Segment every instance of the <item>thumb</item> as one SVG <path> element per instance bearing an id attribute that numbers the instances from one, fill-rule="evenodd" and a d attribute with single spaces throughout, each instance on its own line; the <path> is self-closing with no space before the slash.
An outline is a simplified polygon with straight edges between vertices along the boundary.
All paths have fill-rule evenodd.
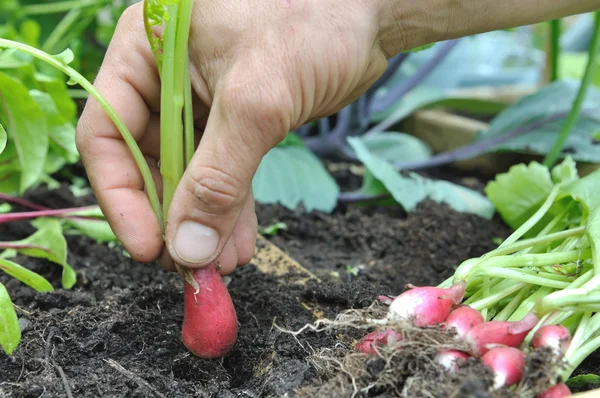
<path id="1" fill-rule="evenodd" d="M 249 89 L 242 92 L 235 89 L 216 94 L 203 137 L 175 192 L 167 215 L 166 240 L 169 252 L 174 261 L 187 267 L 202 267 L 217 259 L 231 236 L 250 194 L 253 177 L 263 156 L 287 134 L 289 126 L 281 116 L 280 105 L 270 106 L 258 95 L 248 95 Z M 254 240 L 256 231 L 253 231 L 250 239 Z"/>

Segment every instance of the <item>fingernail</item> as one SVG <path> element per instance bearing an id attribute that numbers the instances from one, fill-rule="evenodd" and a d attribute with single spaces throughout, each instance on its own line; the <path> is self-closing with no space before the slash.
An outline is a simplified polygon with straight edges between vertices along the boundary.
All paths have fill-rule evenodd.
<path id="1" fill-rule="evenodd" d="M 183 260 L 190 263 L 196 263 L 200 264 L 209 260 L 213 257 L 217 249 L 219 238 L 217 232 L 213 229 L 198 223 L 190 221 L 183 221 L 180 225 L 176 233 L 173 244 L 173 248 L 177 255 Z"/>

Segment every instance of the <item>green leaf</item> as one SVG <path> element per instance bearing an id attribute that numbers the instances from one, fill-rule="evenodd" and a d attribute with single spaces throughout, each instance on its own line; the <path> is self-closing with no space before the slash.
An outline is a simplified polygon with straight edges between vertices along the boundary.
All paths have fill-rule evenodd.
<path id="1" fill-rule="evenodd" d="M 582 204 L 584 221 L 590 213 L 595 209 L 600 206 L 600 169 L 579 179 L 573 181 L 561 188 L 561 194 L 559 198 L 570 196 L 574 199 Z"/>
<path id="2" fill-rule="evenodd" d="M 554 184 L 548 168 L 536 162 L 532 162 L 528 165 L 522 164 L 515 165 L 510 168 L 508 172 L 496 175 L 495 180 L 488 183 L 485 189 L 486 195 L 492 202 L 503 219 L 511 228 L 516 229 L 531 217 L 539 208 L 547 198 Z"/>
<path id="3" fill-rule="evenodd" d="M 279 203 L 287 208 L 295 209 L 301 202 L 308 212 L 314 209 L 325 212 L 330 212 L 336 207 L 339 190 L 337 184 L 318 158 L 306 147 L 289 142 L 282 146 L 278 146 L 269 151 L 262 161 L 253 180 L 253 187 L 255 198 L 258 202 L 270 204 Z"/>
<path id="4" fill-rule="evenodd" d="M 266 227 L 259 227 L 258 229 L 260 234 L 264 235 L 273 236 L 277 235 L 279 231 L 283 230 L 287 230 L 288 228 L 287 224 L 283 222 L 277 222 L 275 223 L 270 225 Z"/>
<path id="5" fill-rule="evenodd" d="M 21 331 L 19 326 L 18 319 L 8 292 L 2 283 L 0 283 L 0 346 L 7 355 L 11 355 L 19 344 L 21 339 Z"/>
<path id="6" fill-rule="evenodd" d="M 6 273 L 39 292 L 49 292 L 54 290 L 51 284 L 43 277 L 32 271 L 25 268 L 18 264 L 3 258 L 0 258 L 0 269 Z"/>
<path id="7" fill-rule="evenodd" d="M 557 165 L 552 169 L 551 173 L 554 183 L 565 183 L 576 180 L 578 177 L 578 172 L 575 161 L 573 160 L 571 156 L 567 156 L 563 162 Z"/>
<path id="8" fill-rule="evenodd" d="M 374 155 L 384 160 L 393 162 L 397 161 L 410 162 L 422 160 L 430 157 L 432 153 L 431 150 L 427 144 L 415 137 L 407 134 L 396 132 L 374 132 L 355 138 L 362 141 L 369 151 Z"/>
<path id="9" fill-rule="evenodd" d="M 348 138 L 349 142 L 359 159 L 377 180 L 381 182 L 399 204 L 407 211 L 413 211 L 420 202 L 428 198 L 437 202 L 445 203 L 455 210 L 461 212 L 473 213 L 486 218 L 492 218 L 494 211 L 494 207 L 486 198 L 474 191 L 446 181 L 439 181 L 426 179 L 415 173 L 409 173 L 405 176 L 399 174 L 391 164 L 373 155 L 360 139 Z"/>
<path id="10" fill-rule="evenodd" d="M 51 140 L 50 145 L 52 152 L 64 159 L 65 162 L 72 163 L 77 161 L 79 157 L 75 142 L 75 126 L 69 121 L 62 116 L 51 95 L 37 90 L 31 90 L 30 93 L 31 96 L 46 116 L 46 120 L 49 131 L 49 136 Z M 57 170 L 50 170 L 49 174 Z"/>
<path id="11" fill-rule="evenodd" d="M 53 58 L 60 62 L 64 65 L 68 65 L 69 64 L 74 60 L 74 56 L 73 52 L 69 49 L 66 49 L 59 54 L 53 55 Z"/>
<path id="12" fill-rule="evenodd" d="M 8 203 L 4 203 L 0 204 L 0 214 L 7 213 L 11 211 L 12 210 L 12 206 Z"/>
<path id="13" fill-rule="evenodd" d="M 545 87 L 533 94 L 525 97 L 502 112 L 491 122 L 488 130 L 481 132 L 478 139 L 501 135 L 521 127 L 553 117 L 563 116 L 553 122 L 545 123 L 526 134 L 511 139 L 499 145 L 495 150 L 516 152 L 520 153 L 544 155 L 549 152 L 559 134 L 567 115 L 570 110 L 579 87 L 579 82 L 573 81 L 560 80 Z M 600 90 L 594 87 L 590 87 L 583 104 L 582 113 L 566 142 L 565 149 L 576 161 L 595 162 L 600 162 L 600 150 L 594 140 L 594 133 L 600 130 L 600 115 L 597 111 L 600 107 Z"/>
<path id="14" fill-rule="evenodd" d="M 586 390 L 586 391 L 595 389 L 600 388 L 600 376 L 593 374 L 583 374 L 585 375 L 580 375 L 570 378 L 566 382 L 569 388 L 579 390 Z"/>
<path id="15" fill-rule="evenodd" d="M 66 227 L 70 228 L 69 232 L 77 231 L 77 233 L 90 237 L 100 243 L 112 242 L 117 241 L 117 237 L 116 237 L 107 221 L 105 219 L 103 214 L 98 206 L 84 211 L 79 211 L 68 214 L 71 216 L 79 216 L 96 217 L 96 219 L 80 219 L 64 218 L 63 221 Z"/>
<path id="16" fill-rule="evenodd" d="M 7 141 L 7 133 L 1 123 L 0 126 L 0 154 L 3 152 L 6 147 Z"/>
<path id="17" fill-rule="evenodd" d="M 49 142 L 45 116 L 22 83 L 0 72 L 0 121 L 4 121 L 9 137 L 15 145 L 20 166 L 21 176 L 19 189 L 21 193 L 36 183 L 42 174 L 45 161 L 48 150 Z"/>
<path id="18" fill-rule="evenodd" d="M 76 274 L 72 267 L 67 263 L 67 244 L 63 234 L 61 225 L 59 220 L 50 218 L 38 218 L 31 223 L 39 230 L 37 232 L 25 239 L 13 242 L 20 245 L 30 245 L 34 248 L 16 249 L 22 254 L 38 258 L 43 258 L 60 265 L 63 267 L 62 280 L 63 287 L 67 289 L 71 288 L 76 282 Z"/>

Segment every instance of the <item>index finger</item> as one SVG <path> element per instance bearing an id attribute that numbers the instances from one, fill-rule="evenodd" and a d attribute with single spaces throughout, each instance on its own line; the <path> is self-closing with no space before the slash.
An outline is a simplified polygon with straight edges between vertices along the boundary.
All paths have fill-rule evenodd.
<path id="1" fill-rule="evenodd" d="M 145 192 L 143 179 L 134 159 L 120 133 L 104 110 L 97 101 L 90 99 L 86 105 L 77 129 L 77 144 L 91 184 L 102 210 L 116 235 L 135 260 L 145 262 L 158 258 L 163 246 L 161 229 Z M 158 111 L 160 103 L 160 82 L 154 59 L 148 43 L 144 29 L 141 3 L 128 8 L 120 19 L 105 58 L 94 85 L 112 106 L 123 121 L 136 141 L 140 140 L 148 128 L 152 111 Z"/>

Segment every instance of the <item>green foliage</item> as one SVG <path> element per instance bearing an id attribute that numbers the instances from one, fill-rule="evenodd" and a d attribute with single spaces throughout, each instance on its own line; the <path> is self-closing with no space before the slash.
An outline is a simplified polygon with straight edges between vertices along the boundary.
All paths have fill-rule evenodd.
<path id="1" fill-rule="evenodd" d="M 390 193 L 397 202 L 407 211 L 413 211 L 421 201 L 428 199 L 447 204 L 457 211 L 473 213 L 486 218 L 491 218 L 494 212 L 493 205 L 482 195 L 472 190 L 446 181 L 437 181 L 424 178 L 415 173 L 407 173 L 399 174 L 391 164 L 372 154 L 363 142 L 355 138 L 349 138 L 349 142 L 359 159 L 371 173 L 370 180 L 377 184 L 367 189 L 363 184 L 363 189 L 374 193 L 376 187 L 385 187 L 386 191 L 381 193 Z"/>
<path id="2" fill-rule="evenodd" d="M 59 220 L 51 218 L 41 218 L 33 221 L 31 224 L 39 230 L 37 232 L 25 239 L 12 242 L 6 242 L 14 245 L 14 252 L 3 257 L 9 257 L 17 252 L 28 256 L 46 259 L 63 267 L 62 282 L 63 287 L 67 289 L 71 288 L 76 282 L 76 275 L 74 270 L 67 262 L 67 244 L 63 234 L 61 224 Z"/>
<path id="3" fill-rule="evenodd" d="M 39 292 L 49 292 L 54 290 L 51 284 L 44 278 L 36 273 L 29 270 L 18 264 L 4 258 L 0 258 L 0 269 L 6 273 Z"/>
<path id="4" fill-rule="evenodd" d="M 16 313 L 9 295 L 4 285 L 0 282 L 0 346 L 6 354 L 11 355 L 19 344 L 21 337 L 21 333 Z"/>
<path id="5" fill-rule="evenodd" d="M 565 79 L 582 79 L 584 74 L 585 69 L 588 62 L 588 55 L 585 53 L 562 53 L 559 59 L 559 77 Z M 595 86 L 600 87 L 600 62 L 596 62 L 594 69 L 594 74 L 592 80 L 592 82 Z"/>
<path id="6" fill-rule="evenodd" d="M 5 171 L 12 170 L 13 181 L 18 178 L 18 190 L 20 194 L 41 180 L 49 145 L 48 134 L 44 113 L 29 94 L 27 88 L 19 81 L 0 71 L 0 119 L 6 127 L 9 136 L 8 143 L 9 148 L 2 155 L 17 155 L 12 157 L 4 156 L 0 159 Z"/>
<path id="7" fill-rule="evenodd" d="M 432 155 L 431 149 L 422 141 L 413 136 L 407 134 L 396 132 L 375 132 L 356 138 L 365 145 L 372 154 L 384 160 L 392 162 L 400 161 L 407 162 L 417 161 L 425 159 Z"/>
<path id="8" fill-rule="evenodd" d="M 567 117 L 579 88 L 579 82 L 568 80 L 560 80 L 534 93 L 525 97 L 502 112 L 492 121 L 488 130 L 481 132 L 479 139 L 500 135 L 532 123 L 542 123 L 537 127 L 527 134 L 513 138 L 494 148 L 499 151 L 508 151 L 522 153 L 543 155 L 548 153 L 558 137 Z M 569 154 L 577 161 L 594 162 L 600 162 L 600 151 L 594 143 L 594 133 L 600 130 L 600 115 L 597 111 L 600 107 L 600 91 L 594 87 L 590 87 L 583 103 L 582 113 L 569 136 L 565 144 Z M 555 117 L 553 121 L 544 123 L 540 121 Z"/>
<path id="9" fill-rule="evenodd" d="M 273 236 L 277 235 L 280 231 L 289 229 L 286 223 L 282 222 L 277 222 L 272 224 L 265 227 L 260 227 L 259 225 L 258 231 L 260 234 L 269 236 Z"/>
<path id="10" fill-rule="evenodd" d="M 330 212 L 336 207 L 339 190 L 337 184 L 318 158 L 293 134 L 289 134 L 287 139 L 281 144 L 269 151 L 262 161 L 253 180 L 253 187 L 255 198 L 260 203 L 278 203 L 289 208 L 296 208 L 301 202 L 307 211 L 316 210 Z"/>
<path id="11" fill-rule="evenodd" d="M 585 390 L 586 391 L 595 389 L 600 388 L 600 376 L 593 374 L 582 374 L 569 378 L 566 383 L 570 389 L 581 391 Z"/>
<path id="12" fill-rule="evenodd" d="M 7 141 L 7 135 L 6 131 L 2 125 L 1 123 L 0 125 L 0 154 L 2 154 L 2 153 L 6 147 Z"/>
<path id="13" fill-rule="evenodd" d="M 565 219 L 580 224 L 586 222 L 594 209 L 600 209 L 600 170 L 579 179 L 573 160 L 568 156 L 562 163 L 556 166 L 551 170 L 536 162 L 532 162 L 528 165 L 521 164 L 511 167 L 508 172 L 500 174 L 486 186 L 485 193 L 494 204 L 497 210 L 507 224 L 515 229 L 519 228 L 535 213 L 540 209 L 551 193 L 555 188 L 559 190 L 555 200 L 545 217 L 540 221 L 539 225 L 546 225 L 551 219 L 562 214 L 566 215 Z M 539 227 L 532 229 L 528 236 L 532 236 L 539 231 Z"/>
<path id="14" fill-rule="evenodd" d="M 520 164 L 511 167 L 509 172 L 497 175 L 494 181 L 490 182 L 485 188 L 485 192 L 487 196 L 494 204 L 497 210 L 504 220 L 511 228 L 516 229 L 531 217 L 544 202 L 548 196 L 554 184 L 549 170 L 537 162 L 533 162 L 528 165 Z"/>

